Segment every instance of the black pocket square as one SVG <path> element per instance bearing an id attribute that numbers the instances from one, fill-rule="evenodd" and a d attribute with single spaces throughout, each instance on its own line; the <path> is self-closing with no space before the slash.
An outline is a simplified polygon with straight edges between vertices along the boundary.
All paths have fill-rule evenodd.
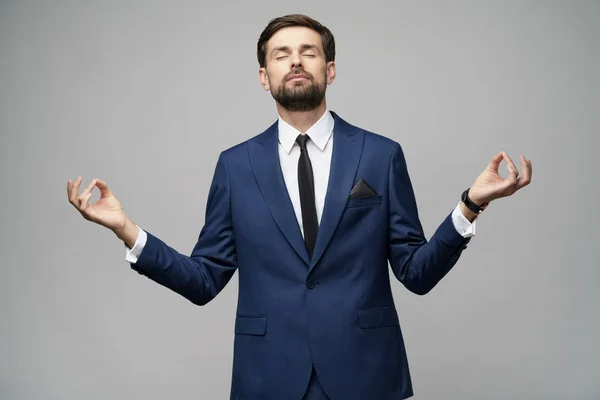
<path id="1" fill-rule="evenodd" d="M 350 193 L 349 199 L 369 197 L 378 195 L 366 182 L 362 177 L 352 189 Z"/>

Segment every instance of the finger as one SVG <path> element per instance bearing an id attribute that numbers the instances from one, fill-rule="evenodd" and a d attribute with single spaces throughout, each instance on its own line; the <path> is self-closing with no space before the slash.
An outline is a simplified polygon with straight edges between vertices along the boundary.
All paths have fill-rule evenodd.
<path id="1" fill-rule="evenodd" d="M 530 160 L 527 160 L 524 156 L 520 156 L 521 161 L 522 171 L 521 177 L 517 180 L 517 190 L 527 185 L 531 182 L 532 168 Z"/>
<path id="2" fill-rule="evenodd" d="M 508 179 L 511 183 L 515 184 L 517 181 L 518 176 L 519 172 L 517 168 L 512 160 L 508 155 L 507 153 L 503 152 L 502 154 L 503 158 L 506 162 L 509 173 L 509 175 Z"/>
<path id="3" fill-rule="evenodd" d="M 93 193 L 87 193 L 83 198 L 80 205 L 80 211 L 85 212 L 87 209 L 89 205 L 89 199 L 91 198 L 92 194 Z"/>
<path id="4" fill-rule="evenodd" d="M 517 188 L 518 180 L 514 181 L 509 177 L 496 184 L 496 189 L 497 187 L 496 194 L 500 197 L 505 197 L 513 195 L 517 190 Z"/>
<path id="5" fill-rule="evenodd" d="M 67 183 L 67 187 L 68 199 L 71 204 L 72 202 L 72 195 L 74 183 L 70 178 Z"/>
<path id="6" fill-rule="evenodd" d="M 83 177 L 78 177 L 75 181 L 71 186 L 69 196 L 70 203 L 76 206 L 80 203 L 77 200 L 78 195 L 79 191 L 79 186 L 81 182 L 82 178 Z"/>
<path id="7" fill-rule="evenodd" d="M 494 156 L 488 165 L 488 168 L 497 173 L 501 160 L 502 162 L 503 156 L 503 152 L 500 152 Z"/>
<path id="8" fill-rule="evenodd" d="M 83 201 L 83 200 L 93 189 L 96 184 L 97 179 L 94 179 L 88 186 L 81 194 L 79 197 L 79 199 Z"/>

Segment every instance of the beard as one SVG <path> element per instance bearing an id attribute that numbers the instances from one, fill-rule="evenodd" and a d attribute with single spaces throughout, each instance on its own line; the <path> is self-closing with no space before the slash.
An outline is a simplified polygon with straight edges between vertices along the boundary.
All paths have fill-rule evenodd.
<path id="1" fill-rule="evenodd" d="M 282 83 L 278 88 L 271 90 L 272 97 L 286 110 L 292 112 L 301 112 L 310 111 L 318 107 L 322 102 L 325 95 L 326 88 L 326 84 L 321 87 L 315 82 L 313 77 L 305 71 L 297 69 L 291 71 L 283 78 Z M 295 84 L 291 87 L 287 86 L 288 77 L 297 74 L 301 74 L 309 78 L 301 84 Z"/>

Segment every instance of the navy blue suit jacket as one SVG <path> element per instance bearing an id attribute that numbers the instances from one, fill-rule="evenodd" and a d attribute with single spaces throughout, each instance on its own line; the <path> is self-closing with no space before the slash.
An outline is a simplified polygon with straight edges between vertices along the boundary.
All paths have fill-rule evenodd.
<path id="1" fill-rule="evenodd" d="M 231 399 L 301 399 L 314 366 L 324 391 L 334 400 L 366 399 L 370 400 L 405 399 L 413 394 L 405 347 L 390 286 L 388 262 L 394 275 L 406 288 L 417 294 L 427 294 L 454 265 L 469 241 L 455 231 L 450 212 L 428 242 L 424 236 L 403 152 L 398 142 L 351 125 L 332 112 L 335 119 L 331 168 L 324 208 L 313 257 L 309 258 L 286 188 L 278 157 L 278 132 L 276 123 L 260 134 L 220 153 L 208 197 L 205 222 L 191 256 L 182 255 L 148 232 L 147 243 L 133 269 L 199 305 L 207 305 L 224 287 L 237 269 L 239 274 L 239 290 L 235 330 Z M 373 196 L 349 199 L 351 189 L 362 177 L 377 194 Z"/>

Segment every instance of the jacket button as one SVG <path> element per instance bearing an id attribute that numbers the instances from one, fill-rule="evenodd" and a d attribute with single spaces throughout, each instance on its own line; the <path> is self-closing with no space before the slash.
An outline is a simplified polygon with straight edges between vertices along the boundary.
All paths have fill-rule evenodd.
<path id="1" fill-rule="evenodd" d="M 313 289 L 315 286 L 314 282 L 310 281 L 312 280 L 307 280 L 306 285 L 308 289 Z"/>

